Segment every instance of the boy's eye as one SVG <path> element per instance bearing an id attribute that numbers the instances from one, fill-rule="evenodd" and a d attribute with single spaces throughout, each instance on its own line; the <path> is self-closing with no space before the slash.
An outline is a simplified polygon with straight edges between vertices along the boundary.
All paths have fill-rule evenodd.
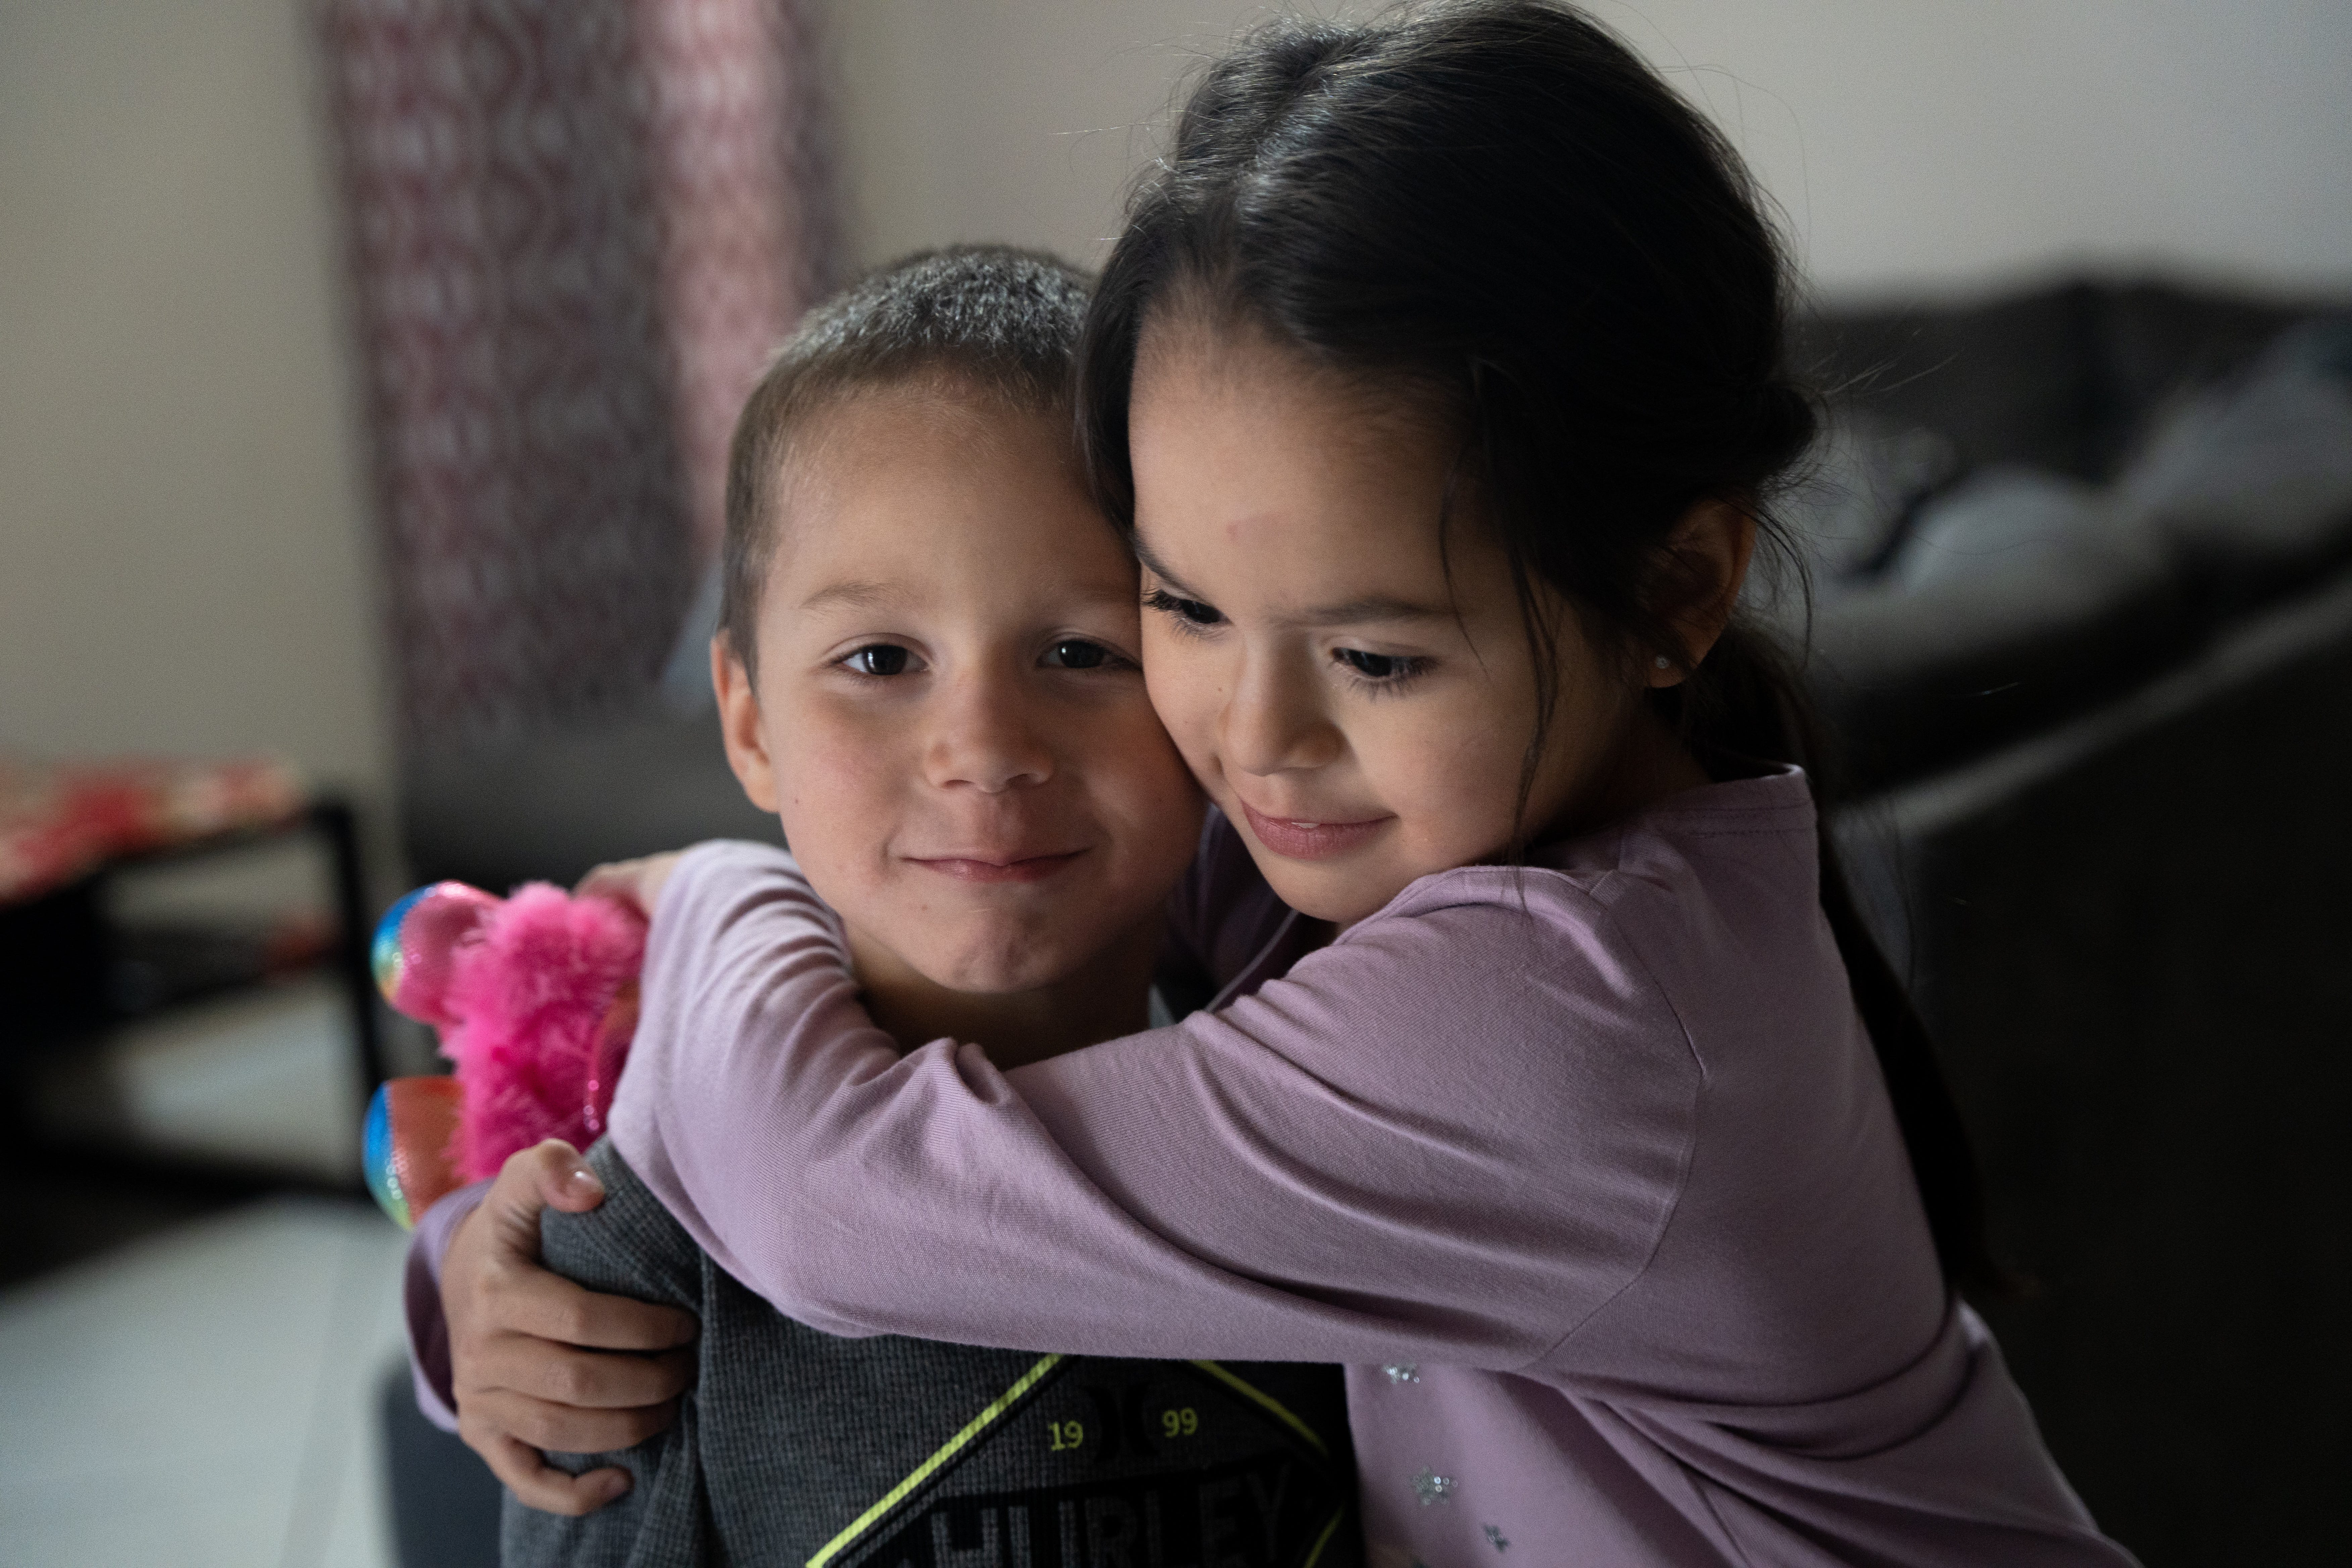
<path id="1" fill-rule="evenodd" d="M 895 645 L 877 644 L 856 649 L 841 662 L 855 673 L 882 677 L 895 676 L 905 672 L 910 657 L 908 649 Z"/>
<path id="2" fill-rule="evenodd" d="M 1203 626 L 1220 624 L 1223 619 L 1222 614 L 1211 605 L 1169 594 L 1163 589 L 1155 589 L 1146 595 L 1145 604 L 1149 608 L 1175 616 L 1192 625 Z"/>
<path id="3" fill-rule="evenodd" d="M 1075 669 L 1092 669 L 1101 667 L 1112 658 L 1110 651 L 1098 644 L 1082 639 L 1066 639 L 1055 644 L 1048 650 L 1043 662 L 1049 667 Z"/>

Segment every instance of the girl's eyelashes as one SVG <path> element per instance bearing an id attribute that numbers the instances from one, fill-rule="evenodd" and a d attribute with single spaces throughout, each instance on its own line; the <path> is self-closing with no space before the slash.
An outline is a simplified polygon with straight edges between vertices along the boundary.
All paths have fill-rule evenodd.
<path id="1" fill-rule="evenodd" d="M 1429 668 L 1433 661 L 1428 657 L 1380 654 L 1360 649 L 1340 647 L 1332 649 L 1332 657 L 1359 687 L 1380 692 L 1391 692 L 1402 688 Z"/>
<path id="2" fill-rule="evenodd" d="M 840 666 L 856 674 L 873 677 L 891 677 L 904 674 L 913 661 L 913 654 L 902 646 L 877 642 L 856 648 L 836 662 Z"/>
<path id="3" fill-rule="evenodd" d="M 1201 602 L 1174 595 L 1163 589 L 1154 588 L 1144 595 L 1145 607 L 1170 616 L 1183 629 L 1195 631 L 1223 623 L 1224 616 L 1215 608 Z"/>

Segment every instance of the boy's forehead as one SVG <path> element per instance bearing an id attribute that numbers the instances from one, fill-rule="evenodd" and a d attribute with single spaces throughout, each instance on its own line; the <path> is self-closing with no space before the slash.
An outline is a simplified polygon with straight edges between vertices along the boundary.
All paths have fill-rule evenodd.
<path id="1" fill-rule="evenodd" d="M 829 609 L 886 613 L 930 606 L 941 596 L 941 590 L 971 592 L 971 578 L 940 574 L 835 578 L 819 583 L 792 607 L 804 615 Z M 1034 584 L 1064 605 L 1133 607 L 1137 602 L 1131 581 L 1115 581 L 1103 574 L 1072 572 L 1066 581 L 1045 580 Z"/>
<path id="2" fill-rule="evenodd" d="M 1040 579 L 1036 586 L 1092 599 L 1131 598 L 1132 563 L 1123 544 L 1084 489 L 1067 421 L 966 388 L 924 386 L 862 390 L 813 416 L 782 456 L 775 531 L 768 574 L 769 594 L 794 609 L 883 607 L 886 601 L 933 596 L 962 576 L 1002 576 L 1014 565 Z"/>
<path id="3" fill-rule="evenodd" d="M 1034 436 L 1052 429 L 1066 436 L 1063 444 L 1075 455 L 1074 437 L 1065 415 L 1023 405 L 966 375 L 944 371 L 882 382 L 845 386 L 805 413 L 785 452 L 788 465 L 798 452 L 819 467 L 840 449 L 891 443 L 918 428 L 945 440 L 993 442 L 1014 435 Z"/>
<path id="4" fill-rule="evenodd" d="M 848 389 L 805 416 L 779 450 L 776 491 L 782 503 L 778 521 L 785 530 L 814 516 L 863 511 L 952 483 L 960 475 L 1000 488 L 1045 489 L 1079 484 L 1075 441 L 1066 421 L 1041 411 L 1026 409 L 960 382 L 927 382 Z"/>

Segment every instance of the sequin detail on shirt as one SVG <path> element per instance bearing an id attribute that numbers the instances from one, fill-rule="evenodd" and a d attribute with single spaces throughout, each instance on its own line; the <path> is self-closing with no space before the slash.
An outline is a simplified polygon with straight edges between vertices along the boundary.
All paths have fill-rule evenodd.
<path id="1" fill-rule="evenodd" d="M 1412 1486 L 1420 1502 L 1424 1507 L 1437 1502 L 1448 1500 L 1457 1483 L 1454 1478 L 1439 1474 L 1426 1468 L 1412 1479 Z"/>
<path id="2" fill-rule="evenodd" d="M 1498 1552 L 1506 1552 L 1510 1544 L 1508 1539 L 1504 1537 L 1498 1527 L 1490 1523 L 1482 1526 L 1486 1538 Z"/>
<path id="3" fill-rule="evenodd" d="M 1382 1369 L 1391 1384 L 1416 1384 L 1420 1382 L 1417 1363 L 1387 1363 Z"/>

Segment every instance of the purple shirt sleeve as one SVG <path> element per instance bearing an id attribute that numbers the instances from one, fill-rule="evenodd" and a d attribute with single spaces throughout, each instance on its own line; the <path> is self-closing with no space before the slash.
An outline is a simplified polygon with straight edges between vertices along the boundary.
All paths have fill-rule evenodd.
<path id="1" fill-rule="evenodd" d="M 404 1269 L 404 1306 L 413 1379 L 419 1409 L 436 1426 L 455 1433 L 457 1419 L 447 1327 L 439 1292 L 442 1268 L 452 1237 L 459 1225 L 479 1206 L 490 1184 L 485 1180 L 446 1194 L 428 1209 L 412 1235 Z"/>
<path id="2" fill-rule="evenodd" d="M 720 1265 L 787 1313 L 836 1334 L 889 1332 L 1078 1353 L 1376 1362 L 1393 1355 L 1509 1370 L 1541 1358 L 1638 1273 L 1672 1211 L 1700 1080 L 1672 1011 L 1640 968 L 1594 937 L 1608 922 L 1530 922 L 1507 898 L 1406 900 L 1224 1010 L 1003 1074 L 975 1047 L 938 1040 L 903 1056 L 865 1016 L 833 916 L 780 850 L 726 843 L 691 851 L 665 891 L 650 939 L 640 1029 L 612 1117 L 618 1149 Z M 1539 982 L 1501 987 L 1464 952 L 1516 969 L 1580 970 L 1573 996 Z"/>

